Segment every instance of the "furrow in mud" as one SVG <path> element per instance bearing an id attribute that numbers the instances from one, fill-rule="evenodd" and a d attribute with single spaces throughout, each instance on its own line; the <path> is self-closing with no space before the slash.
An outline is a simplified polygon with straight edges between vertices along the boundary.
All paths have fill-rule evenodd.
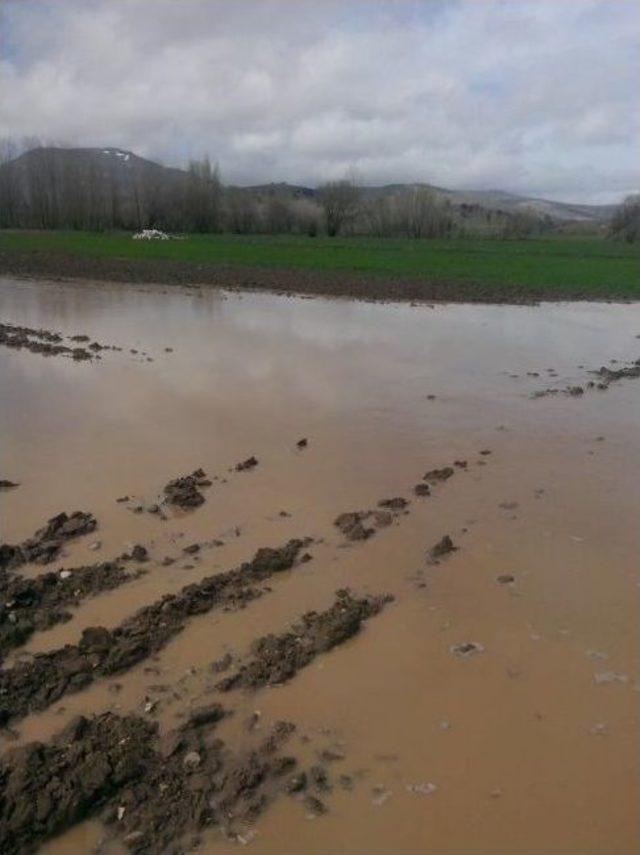
<path id="1" fill-rule="evenodd" d="M 25 643 L 34 632 L 46 630 L 58 624 L 71 620 L 70 608 L 78 606 L 84 599 L 115 588 L 140 576 L 144 570 L 128 573 L 119 561 L 109 561 L 100 563 L 45 573 L 33 578 L 25 578 L 0 569 L 0 663 L 7 653 Z"/>
<path id="2" fill-rule="evenodd" d="M 264 686 L 283 683 L 293 678 L 299 670 L 307 666 L 319 655 L 329 651 L 350 639 L 359 632 L 364 621 L 379 613 L 387 603 L 394 599 L 390 595 L 356 598 L 347 590 L 339 590 L 331 607 L 321 612 L 313 611 L 305 613 L 290 631 L 278 635 L 270 634 L 257 639 L 251 646 L 251 654 L 238 670 L 218 683 L 217 688 L 225 692 L 237 688 L 257 689 Z"/>
<path id="3" fill-rule="evenodd" d="M 293 539 L 280 548 L 260 548 L 252 560 L 233 570 L 205 578 L 201 582 L 186 586 L 178 595 L 167 595 L 140 610 L 113 630 L 97 627 L 84 629 L 78 645 L 69 645 L 54 651 L 38 654 L 29 662 L 21 663 L 0 673 L 0 726 L 34 711 L 43 710 L 66 694 L 86 687 L 99 678 L 124 672 L 164 647 L 168 641 L 181 631 L 190 617 L 208 612 L 215 608 L 241 608 L 264 593 L 264 589 L 255 584 L 265 581 L 275 574 L 293 568 L 301 550 L 309 544 L 309 540 Z"/>
<path id="4" fill-rule="evenodd" d="M 91 718 L 77 717 L 49 743 L 31 743 L 7 752 L 0 761 L 0 851 L 19 854 L 34 852 L 42 841 L 90 817 L 99 815 L 112 837 L 118 837 L 134 853 L 179 853 L 193 847 L 193 835 L 207 827 L 218 826 L 228 835 L 234 835 L 240 823 L 254 820 L 282 787 L 281 778 L 296 766 L 296 758 L 282 755 L 281 748 L 296 728 L 288 722 L 278 722 L 264 740 L 242 754 L 231 750 L 215 735 L 215 725 L 226 713 L 218 704 L 197 712 L 178 729 L 159 737 L 156 725 L 136 716 L 121 716 L 108 712 Z"/>

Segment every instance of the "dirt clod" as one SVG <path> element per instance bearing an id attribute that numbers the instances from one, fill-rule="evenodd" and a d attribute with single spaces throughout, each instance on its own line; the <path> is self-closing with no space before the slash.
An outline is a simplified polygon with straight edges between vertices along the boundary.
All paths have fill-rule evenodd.
<path id="1" fill-rule="evenodd" d="M 330 608 L 322 612 L 311 611 L 305 614 L 289 631 L 279 635 L 268 635 L 257 639 L 251 646 L 250 654 L 238 670 L 218 683 L 216 687 L 224 691 L 239 688 L 257 689 L 263 686 L 286 682 L 318 656 L 341 644 L 358 633 L 364 621 L 380 612 L 384 606 L 391 598 L 386 596 L 355 598 L 346 590 L 336 591 L 336 600 Z"/>

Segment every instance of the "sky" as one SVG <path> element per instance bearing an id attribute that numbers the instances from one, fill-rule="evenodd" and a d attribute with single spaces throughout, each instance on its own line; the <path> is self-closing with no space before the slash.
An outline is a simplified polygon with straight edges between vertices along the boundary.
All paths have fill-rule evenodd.
<path id="1" fill-rule="evenodd" d="M 610 204 L 640 189 L 640 5 L 639 0 L 385 0 L 6 0 L 0 0 L 0 137 L 33 137 L 68 145 L 120 147 L 173 166 L 206 154 L 220 165 L 223 181 L 240 184 L 280 181 L 313 185 L 354 172 L 362 184 L 425 182 L 457 189 L 497 189 L 563 201 Z"/>

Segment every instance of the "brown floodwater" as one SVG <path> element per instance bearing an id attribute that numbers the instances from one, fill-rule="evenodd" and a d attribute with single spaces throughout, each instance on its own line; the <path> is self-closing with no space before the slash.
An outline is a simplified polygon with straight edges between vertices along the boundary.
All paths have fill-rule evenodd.
<path id="1" fill-rule="evenodd" d="M 316 538 L 312 561 L 273 581 L 271 592 L 242 612 L 195 617 L 158 656 L 17 723 L 18 740 L 49 739 L 75 712 L 143 712 L 147 699 L 158 701 L 151 714 L 167 729 L 191 706 L 218 699 L 237 712 L 219 731 L 234 746 L 246 739 L 241 722 L 258 710 L 262 729 L 281 717 L 297 723 L 294 752 L 303 758 L 337 742 L 345 752 L 330 773 L 355 775 L 355 788 L 327 796 L 328 815 L 312 820 L 298 801 L 283 796 L 257 821 L 249 849 L 258 855 L 633 855 L 640 851 L 638 750 L 640 549 L 640 381 L 624 381 L 579 397 L 529 398 L 534 390 L 586 382 L 586 369 L 640 357 L 640 305 L 556 304 L 537 306 L 408 306 L 176 288 L 1 280 L 0 321 L 89 336 L 125 348 L 90 363 L 3 349 L 0 353 L 0 475 L 21 485 L 0 495 L 1 539 L 17 543 L 59 510 L 91 510 L 99 520 L 99 531 L 68 545 L 54 569 L 113 557 L 137 542 L 152 554 L 144 578 L 82 603 L 70 622 L 34 636 L 12 658 L 73 643 L 86 625 L 114 626 L 144 604 L 203 576 L 235 566 L 263 546 L 306 535 Z M 258 635 L 281 631 L 306 610 L 328 607 L 336 589 L 347 586 L 357 593 L 392 593 L 396 600 L 349 642 L 318 658 L 285 686 L 213 695 L 207 666 L 227 651 L 242 653 Z M 124 495 L 149 504 L 169 479 L 199 467 L 217 477 L 202 508 L 162 520 L 115 500 Z M 346 546 L 332 523 L 338 512 L 375 507 L 378 500 L 400 494 L 412 499 L 409 513 L 365 542 Z M 90 821 L 42 847 L 51 855 L 83 855 L 99 845 L 104 830 Z M 465 458 L 469 466 L 421 500 L 410 492 L 426 470 L 452 463 Z M 165 568 L 160 561 L 191 542 L 218 538 L 225 543 Z M 426 564 L 426 551 L 446 533 L 461 548 L 438 565 Z M 213 830 L 202 837 L 201 852 L 230 854 L 238 848 Z M 482 652 L 463 661 L 450 648 L 469 640 L 482 645 Z M 228 470 L 252 454 L 260 460 L 256 470 L 239 474 Z M 172 685 L 175 695 L 156 694 L 157 683 Z M 497 584 L 500 574 L 513 574 L 513 585 Z M 621 677 L 611 682 L 595 679 L 608 671 Z"/>

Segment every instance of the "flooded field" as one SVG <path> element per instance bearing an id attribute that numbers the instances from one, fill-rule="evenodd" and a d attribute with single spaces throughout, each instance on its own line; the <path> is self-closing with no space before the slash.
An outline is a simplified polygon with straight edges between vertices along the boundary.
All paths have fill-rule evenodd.
<path id="1" fill-rule="evenodd" d="M 638 751 L 640 548 L 640 379 L 589 374 L 604 365 L 615 372 L 640 357 L 640 305 L 564 304 L 533 306 L 410 306 L 175 288 L 2 280 L 0 284 L 0 322 L 113 345 L 87 360 L 0 347 L 0 476 L 19 485 L 0 491 L 1 541 L 19 546 L 59 512 L 87 511 L 98 521 L 94 531 L 68 538 L 46 566 L 29 561 L 6 572 L 26 578 L 111 560 L 144 546 L 147 560 L 123 559 L 127 581 L 78 597 L 70 618 L 36 630 L 20 644 L 9 633 L 3 666 L 6 727 L 0 733 L 2 752 L 36 739 L 48 743 L 77 713 L 135 714 L 158 725 L 161 736 L 184 723 L 191 711 L 218 702 L 233 713 L 214 726 L 230 751 L 242 752 L 282 720 L 296 724 L 285 749 L 307 776 L 306 787 L 275 782 L 254 818 L 219 815 L 209 829 L 184 827 L 185 843 L 207 853 L 229 853 L 246 843 L 256 855 L 631 855 L 640 851 Z M 259 549 L 306 538 L 288 567 L 260 580 L 245 602 L 241 578 L 232 598 L 190 612 L 175 628 L 153 618 L 168 636 L 109 674 L 99 649 L 91 674 L 47 702 L 27 685 L 23 702 L 12 676 L 99 626 L 113 631 L 144 606 L 251 560 Z M 318 646 L 274 682 L 271 677 L 291 651 L 279 647 L 268 669 L 228 689 L 221 686 L 257 655 L 254 639 L 286 633 L 308 610 L 327 611 L 345 587 L 356 598 L 392 597 L 343 633 L 320 629 Z M 101 812 L 40 847 L 50 855 L 162 850 L 122 807 L 110 823 Z M 200 505 L 184 509 L 166 502 L 165 484 L 199 469 Z M 448 534 L 452 547 L 430 552 Z M 367 513 L 334 525 L 340 514 Z"/>

